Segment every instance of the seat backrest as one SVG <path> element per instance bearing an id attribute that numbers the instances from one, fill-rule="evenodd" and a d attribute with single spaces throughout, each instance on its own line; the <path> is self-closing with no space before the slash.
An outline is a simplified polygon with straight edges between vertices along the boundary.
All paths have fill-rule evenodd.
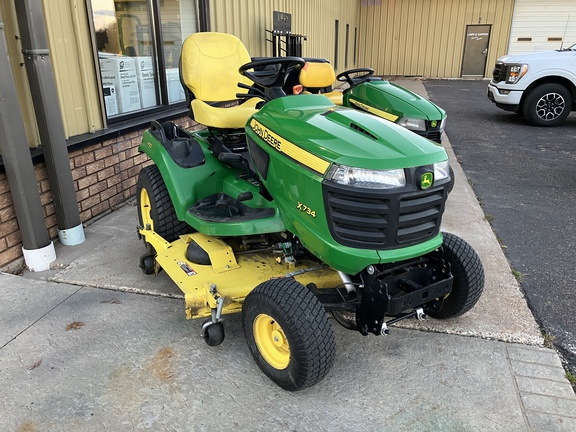
<path id="1" fill-rule="evenodd" d="M 219 102 L 237 100 L 236 93 L 247 93 L 247 90 L 237 87 L 239 82 L 251 85 L 251 81 L 238 72 L 239 67 L 251 61 L 250 55 L 241 41 L 233 35 L 213 32 L 202 32 L 189 35 L 183 43 L 181 55 L 181 67 L 182 81 L 194 95 L 197 99 L 208 102 Z"/>
<path id="2" fill-rule="evenodd" d="M 312 89 L 329 87 L 333 85 L 336 78 L 334 68 L 330 63 L 322 62 L 307 62 L 300 72 L 300 83 L 306 88 Z"/>

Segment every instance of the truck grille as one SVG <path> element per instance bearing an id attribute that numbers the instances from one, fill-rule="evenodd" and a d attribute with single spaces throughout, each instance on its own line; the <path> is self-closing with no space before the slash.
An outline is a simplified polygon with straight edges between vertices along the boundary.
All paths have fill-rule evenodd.
<path id="1" fill-rule="evenodd" d="M 403 188 L 401 193 L 382 190 L 371 190 L 348 187 L 329 182 L 323 182 L 323 188 L 330 231 L 334 239 L 342 245 L 363 249 L 386 250 L 413 245 L 430 239 L 438 234 L 445 203 L 446 185 L 437 186 L 425 191 L 418 190 L 415 186 Z"/>
<path id="2" fill-rule="evenodd" d="M 502 63 L 496 63 L 495 67 L 493 71 L 493 78 L 494 82 L 498 82 L 505 81 L 507 75 L 508 69 L 507 65 L 506 65 Z"/>

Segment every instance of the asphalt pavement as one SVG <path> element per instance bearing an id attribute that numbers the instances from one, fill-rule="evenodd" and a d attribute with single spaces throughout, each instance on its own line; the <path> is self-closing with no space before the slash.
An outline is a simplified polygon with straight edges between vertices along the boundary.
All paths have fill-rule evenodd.
<path id="1" fill-rule="evenodd" d="M 566 360 L 572 372 L 576 375 L 576 321 L 573 316 L 576 309 L 576 267 L 573 262 L 576 248 L 576 219 L 574 215 L 576 168 L 576 113 L 572 113 L 562 125 L 552 128 L 535 127 L 527 124 L 520 115 L 500 110 L 486 98 L 487 81 L 428 80 L 424 83 L 432 100 L 448 111 L 447 132 L 455 152 L 478 197 L 487 213 L 512 265 L 521 275 L 521 285 L 536 319 Z"/>
<path id="2" fill-rule="evenodd" d="M 280 389 L 259 371 L 244 343 L 239 315 L 226 316 L 226 340 L 219 347 L 208 347 L 200 337 L 200 323 L 186 320 L 181 293 L 165 274 L 146 276 L 138 269 L 138 258 L 144 249 L 136 234 L 136 209 L 131 202 L 85 228 L 86 242 L 75 247 L 56 245 L 58 258 L 51 271 L 16 276 L 0 273 L 0 400 L 4 409 L 0 421 L 1 431 L 80 431 L 171 430 L 308 431 L 576 431 L 576 399 L 556 351 L 543 347 L 544 341 L 506 259 L 447 141 L 456 176 L 456 185 L 448 201 L 443 229 L 464 237 L 478 251 L 486 270 L 486 289 L 476 308 L 460 318 L 446 321 L 402 321 L 402 327 L 393 327 L 389 336 L 363 336 L 334 324 L 337 345 L 336 364 L 325 379 L 311 388 L 293 394 Z M 420 80 L 405 80 L 400 83 L 424 94 Z"/>

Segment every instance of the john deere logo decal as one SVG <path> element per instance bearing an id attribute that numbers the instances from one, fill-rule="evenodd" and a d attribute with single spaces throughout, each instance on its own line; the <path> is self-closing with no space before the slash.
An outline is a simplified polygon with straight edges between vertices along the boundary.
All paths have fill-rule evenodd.
<path id="1" fill-rule="evenodd" d="M 437 121 L 431 121 L 431 126 L 432 128 L 436 128 L 437 126 Z"/>
<path id="2" fill-rule="evenodd" d="M 424 173 L 421 177 L 421 181 L 420 186 L 421 184 L 421 189 L 426 189 L 432 186 L 433 182 L 433 174 L 430 172 L 426 172 L 428 173 Z"/>

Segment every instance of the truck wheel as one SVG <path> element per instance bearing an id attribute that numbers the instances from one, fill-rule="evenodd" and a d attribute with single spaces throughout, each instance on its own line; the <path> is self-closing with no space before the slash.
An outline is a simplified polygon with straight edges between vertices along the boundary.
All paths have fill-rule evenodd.
<path id="1" fill-rule="evenodd" d="M 242 311 L 242 326 L 249 349 L 260 369 L 274 382 L 283 389 L 291 391 L 301 390 L 311 386 L 322 380 L 331 369 L 335 356 L 335 337 L 327 315 L 319 300 L 303 285 L 291 278 L 282 278 L 267 281 L 257 286 L 245 299 Z"/>
<path id="2" fill-rule="evenodd" d="M 455 235 L 447 233 L 443 233 L 444 239 L 442 247 L 443 251 L 442 258 L 450 263 L 453 277 L 452 292 L 441 301 L 433 303 L 427 311 L 428 315 L 433 318 L 442 319 L 454 318 L 463 314 L 470 310 L 478 301 L 482 293 L 484 286 L 484 270 L 480 259 L 476 252 L 466 241 Z"/>
<path id="3" fill-rule="evenodd" d="M 537 126 L 556 126 L 563 122 L 568 116 L 572 107 L 572 96 L 570 91 L 560 84 L 550 83 L 546 83 L 534 88 L 526 97 L 522 109 L 524 117 L 530 124 Z"/>
<path id="4" fill-rule="evenodd" d="M 191 227 L 178 219 L 166 186 L 157 165 L 151 165 L 143 168 L 139 174 L 137 186 L 137 199 L 138 217 L 140 226 L 146 228 L 147 224 L 153 230 L 169 242 L 175 241 L 180 235 L 193 231 Z"/>

